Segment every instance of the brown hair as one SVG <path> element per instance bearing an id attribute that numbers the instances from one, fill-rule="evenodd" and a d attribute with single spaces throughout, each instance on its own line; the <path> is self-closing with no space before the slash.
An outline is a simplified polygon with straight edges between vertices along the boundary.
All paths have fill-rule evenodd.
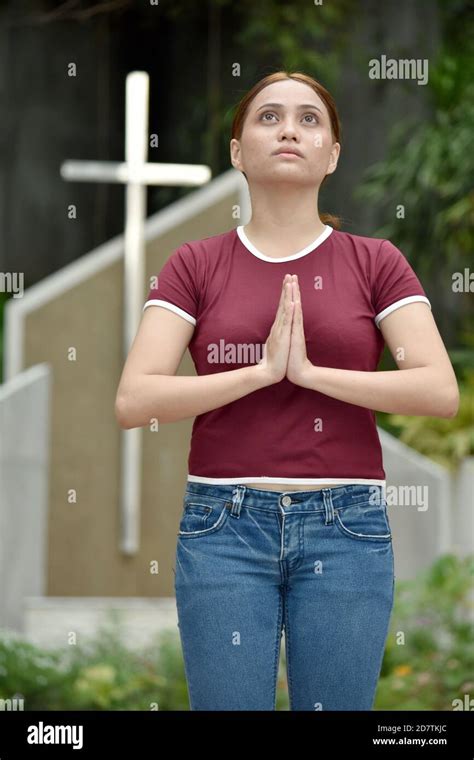
<path id="1" fill-rule="evenodd" d="M 265 87 L 276 82 L 291 79 L 310 86 L 323 101 L 328 109 L 332 134 L 334 141 L 341 143 L 341 133 L 342 129 L 335 102 L 328 90 L 320 83 L 312 77 L 301 72 L 294 72 L 278 71 L 266 76 L 256 83 L 244 96 L 237 105 L 237 109 L 233 119 L 231 130 L 231 137 L 240 140 L 248 110 L 250 104 L 257 94 Z M 324 213 L 319 216 L 323 223 L 328 224 L 337 229 L 341 229 L 341 221 L 340 217 Z M 328 175 L 326 175 L 321 182 L 321 187 L 324 182 Z"/>

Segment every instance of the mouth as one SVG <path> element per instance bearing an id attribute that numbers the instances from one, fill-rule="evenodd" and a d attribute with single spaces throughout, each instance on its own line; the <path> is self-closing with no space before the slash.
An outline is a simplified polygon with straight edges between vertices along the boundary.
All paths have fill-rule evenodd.
<path id="1" fill-rule="evenodd" d="M 277 151 L 274 155 L 286 157 L 297 157 L 301 158 L 303 156 L 298 152 L 290 150 L 284 150 L 282 151 Z"/>

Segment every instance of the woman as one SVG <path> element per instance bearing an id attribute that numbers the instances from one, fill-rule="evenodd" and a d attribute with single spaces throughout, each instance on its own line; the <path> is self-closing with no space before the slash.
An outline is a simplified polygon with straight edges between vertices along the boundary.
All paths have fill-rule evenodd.
<path id="1" fill-rule="evenodd" d="M 393 604 L 394 577 L 391 532 L 386 510 L 385 479 L 374 411 L 446 417 L 455 415 L 459 399 L 456 379 L 421 284 L 402 253 L 389 241 L 342 233 L 337 219 L 319 216 L 318 191 L 326 176 L 335 171 L 340 153 L 340 125 L 334 101 L 324 87 L 306 74 L 278 72 L 261 79 L 243 98 L 235 114 L 230 145 L 232 165 L 247 177 L 252 205 L 252 221 L 220 235 L 184 243 L 168 259 L 146 301 L 142 321 L 125 366 L 117 394 L 116 415 L 122 428 L 145 426 L 153 417 L 164 423 L 194 416 L 188 478 L 177 542 L 175 584 L 180 634 L 192 710 L 274 710 L 281 637 L 285 633 L 290 710 L 368 710 L 372 708 Z M 174 376 L 188 345 L 198 373 L 196 377 Z M 401 371 L 376 372 L 385 341 Z"/>

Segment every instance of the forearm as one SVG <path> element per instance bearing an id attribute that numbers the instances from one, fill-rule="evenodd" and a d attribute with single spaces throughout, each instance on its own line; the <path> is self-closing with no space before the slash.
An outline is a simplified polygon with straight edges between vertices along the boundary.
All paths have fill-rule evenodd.
<path id="1" fill-rule="evenodd" d="M 268 376 L 258 364 L 238 369 L 206 375 L 192 376 L 159 375 L 147 374 L 140 375 L 133 381 L 133 385 L 121 395 L 116 404 L 116 415 L 121 427 L 128 429 L 149 425 L 152 420 L 157 419 L 159 423 L 168 423 L 195 416 L 221 407 L 272 383 Z"/>
<path id="2" fill-rule="evenodd" d="M 449 391 L 439 381 L 439 376 L 435 367 L 423 367 L 401 370 L 366 372 L 323 367 L 311 365 L 307 367 L 302 385 L 339 400 L 376 411 L 407 415 L 449 417 L 453 414 L 453 406 Z"/>

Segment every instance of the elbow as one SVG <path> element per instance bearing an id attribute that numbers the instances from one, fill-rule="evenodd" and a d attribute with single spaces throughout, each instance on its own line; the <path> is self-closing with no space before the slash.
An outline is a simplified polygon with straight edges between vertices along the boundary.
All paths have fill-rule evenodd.
<path id="1" fill-rule="evenodd" d="M 139 402 L 132 400 L 137 397 L 138 393 L 132 393 L 129 388 L 128 392 L 119 391 L 116 396 L 114 409 L 116 421 L 122 430 L 128 430 L 143 427 L 150 424 L 174 421 L 174 418 L 165 414 L 157 416 L 157 412 L 148 419 L 144 410 L 140 408 Z"/>
<path id="2" fill-rule="evenodd" d="M 115 412 L 115 417 L 120 428 L 124 430 L 131 429 L 133 425 L 130 420 L 129 407 L 126 396 L 123 394 L 117 394 L 114 410 Z"/>
<path id="3" fill-rule="evenodd" d="M 460 404 L 460 396 L 459 391 L 457 384 L 446 394 L 443 409 L 443 413 L 438 416 L 448 419 L 456 417 L 458 413 Z"/>

